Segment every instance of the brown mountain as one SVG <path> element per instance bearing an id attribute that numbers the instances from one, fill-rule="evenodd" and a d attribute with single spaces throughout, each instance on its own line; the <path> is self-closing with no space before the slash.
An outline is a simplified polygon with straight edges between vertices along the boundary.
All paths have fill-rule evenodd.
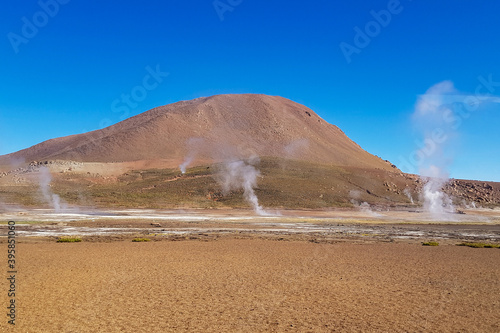
<path id="1" fill-rule="evenodd" d="M 44 160 L 68 160 L 86 162 L 120 162 L 146 160 L 169 160 L 172 164 L 179 163 L 188 156 L 198 160 L 211 161 L 234 157 L 247 157 L 254 155 L 287 158 L 311 162 L 353 167 L 388 170 L 393 170 L 390 164 L 368 153 L 345 135 L 338 127 L 326 122 L 310 109 L 302 105 L 281 97 L 251 94 L 220 95 L 179 102 L 155 108 L 106 128 L 87 133 L 52 139 L 23 150 L 0 157 L 0 164 L 13 160 L 37 161 Z"/>
<path id="2" fill-rule="evenodd" d="M 24 150 L 0 157 L 0 202 L 37 206 L 45 204 L 39 197 L 40 167 L 48 165 L 52 174 L 51 189 L 66 202 L 78 205 L 93 205 L 105 207 L 143 207 L 160 208 L 193 207 L 206 208 L 249 207 L 241 190 L 228 193 L 221 192 L 220 175 L 226 169 L 210 165 L 214 162 L 237 158 L 247 158 L 257 155 L 261 158 L 257 168 L 261 175 L 255 190 L 261 204 L 266 207 L 313 208 L 350 207 L 366 202 L 379 206 L 420 206 L 423 181 L 418 176 L 404 174 L 387 162 L 366 152 L 350 139 L 337 127 L 326 122 L 310 109 L 284 98 L 273 96 L 245 94 L 241 95 L 221 95 L 180 102 L 153 109 L 104 129 L 82 134 L 49 140 Z M 457 204 L 465 207 L 477 205 L 491 207 L 500 204 L 500 183 L 453 180 L 443 188 Z M 179 171 L 179 165 L 186 160 L 193 160 L 184 174 Z"/>

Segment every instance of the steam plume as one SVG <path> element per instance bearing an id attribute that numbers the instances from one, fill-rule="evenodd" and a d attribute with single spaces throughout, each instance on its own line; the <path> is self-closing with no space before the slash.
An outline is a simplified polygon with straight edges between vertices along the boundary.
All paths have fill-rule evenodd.
<path id="1" fill-rule="evenodd" d="M 59 195 L 53 193 L 50 188 L 50 184 L 52 180 L 52 176 L 49 169 L 45 166 L 39 167 L 39 181 L 40 189 L 42 193 L 44 200 L 53 208 L 55 212 L 60 212 L 66 208 L 66 204 L 61 202 Z"/>
<path id="2" fill-rule="evenodd" d="M 185 174 L 187 168 L 195 159 L 198 154 L 201 144 L 203 144 L 203 139 L 201 138 L 191 138 L 187 141 L 186 145 L 188 150 L 188 153 L 184 159 L 183 163 L 179 165 L 179 169 L 181 170 L 182 174 Z"/>
<path id="3" fill-rule="evenodd" d="M 451 213 L 455 211 L 451 198 L 447 194 L 442 191 L 442 188 L 449 179 L 447 174 L 437 167 L 432 166 L 427 170 L 425 170 L 424 174 L 430 175 L 426 179 L 423 189 L 424 209 L 425 210 L 433 215 L 433 217 L 442 219 L 446 217 L 446 214 Z"/>
<path id="4" fill-rule="evenodd" d="M 423 131 L 425 141 L 421 144 L 422 148 L 416 153 L 420 160 L 416 163 L 420 166 L 420 174 L 426 182 L 423 189 L 424 208 L 437 217 L 442 217 L 443 212 L 454 212 L 450 199 L 441 189 L 448 179 L 447 166 L 451 160 L 449 155 L 451 143 L 458 133 L 458 129 L 466 118 L 471 116 L 472 112 L 478 110 L 481 105 L 496 104 L 500 103 L 500 98 L 489 94 L 481 94 L 477 92 L 483 89 L 493 93 L 498 84 L 492 81 L 491 75 L 486 79 L 482 76 L 478 78 L 481 83 L 476 89 L 475 95 L 459 93 L 454 87 L 452 81 L 443 81 L 433 86 L 422 96 L 417 101 L 413 118 Z"/>
<path id="5" fill-rule="evenodd" d="M 241 159 L 229 161 L 224 163 L 219 173 L 219 180 L 223 189 L 223 193 L 227 194 L 232 190 L 236 190 L 243 189 L 244 193 L 243 192 L 244 197 L 252 206 L 255 212 L 260 215 L 265 215 L 267 214 L 259 204 L 254 189 L 257 185 L 257 178 L 261 173 L 254 167 L 259 161 L 258 157 L 253 157 L 247 160 L 243 160 Z"/>
<path id="6" fill-rule="evenodd" d="M 351 202 L 358 210 L 362 212 L 376 217 L 381 215 L 372 210 L 371 205 L 367 202 L 360 202 L 359 200 L 361 197 L 361 192 L 357 190 L 350 190 L 349 194 L 351 198 Z"/>
<path id="7" fill-rule="evenodd" d="M 421 149 L 417 152 L 420 157 L 420 175 L 425 183 L 423 188 L 422 197 L 424 210 L 428 212 L 435 218 L 442 219 L 446 218 L 446 214 L 454 211 L 451 199 L 444 193 L 442 189 L 449 179 L 447 169 L 448 164 L 451 160 L 450 156 L 445 154 L 449 152 L 449 146 L 451 142 L 456 135 L 456 127 L 446 120 L 455 115 L 455 109 L 459 106 L 454 99 L 457 95 L 457 91 L 454 87 L 452 81 L 443 81 L 429 88 L 426 93 L 417 100 L 413 117 L 415 123 L 423 133 L 424 141 Z"/>
<path id="8" fill-rule="evenodd" d="M 409 199 L 410 200 L 413 205 L 414 203 L 414 201 L 410 191 L 408 188 L 405 188 L 405 190 L 403 192 Z"/>
<path id="9" fill-rule="evenodd" d="M 191 155 L 187 155 L 182 164 L 179 165 L 179 169 L 180 169 L 182 174 L 185 174 L 187 167 L 191 164 L 194 159 L 194 156 Z"/>

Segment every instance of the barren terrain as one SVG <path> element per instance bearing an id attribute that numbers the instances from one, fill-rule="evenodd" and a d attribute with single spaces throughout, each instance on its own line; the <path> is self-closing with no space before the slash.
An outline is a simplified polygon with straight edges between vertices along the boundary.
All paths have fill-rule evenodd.
<path id="1" fill-rule="evenodd" d="M 451 332 L 495 332 L 500 331 L 498 309 L 500 302 L 500 249 L 476 249 L 455 246 L 423 247 L 419 244 L 395 243 L 339 243 L 329 244 L 300 241 L 245 239 L 232 239 L 212 241 L 192 241 L 134 243 L 123 241 L 101 243 L 89 242 L 66 244 L 28 240 L 19 243 L 19 285 L 17 329 L 24 332 L 288 332 L 405 332 L 428 331 Z M 1 326 L 7 331 L 5 319 Z"/>
<path id="2" fill-rule="evenodd" d="M 452 332 L 497 332 L 500 328 L 498 309 L 500 302 L 500 250 L 496 248 L 473 248 L 457 245 L 465 242 L 498 245 L 500 241 L 500 211 L 496 209 L 470 209 L 461 214 L 449 214 L 445 223 L 418 209 L 381 211 L 343 209 L 323 210 L 267 210 L 266 216 L 257 216 L 252 210 L 222 209 L 159 210 L 153 209 L 97 209 L 90 207 L 74 207 L 58 213 L 50 209 L 36 209 L 7 205 L 0 214 L 0 233 L 7 234 L 7 221 L 16 221 L 17 248 L 16 329 L 23 332 L 357 332 L 404 332 L 427 331 Z M 62 237 L 80 238 L 78 243 L 56 243 Z M 437 242 L 439 246 L 423 246 L 423 242 Z M 2 304 L 7 304 L 7 294 L 2 292 Z M 7 332 L 7 319 L 0 326 Z M 8 289 L 6 278 L 0 288 Z M 6 248 L 6 237 L 2 237 L 1 244 Z M 137 239 L 148 240 L 144 242 L 132 242 Z"/>

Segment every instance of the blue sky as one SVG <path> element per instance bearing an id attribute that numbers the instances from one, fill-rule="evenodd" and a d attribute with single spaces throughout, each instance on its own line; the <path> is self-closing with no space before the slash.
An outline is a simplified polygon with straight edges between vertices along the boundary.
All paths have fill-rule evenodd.
<path id="1" fill-rule="evenodd" d="M 0 154 L 10 153 L 48 139 L 98 129 L 157 106 L 202 96 L 225 93 L 261 93 L 286 97 L 310 107 L 326 120 L 336 125 L 366 150 L 398 165 L 419 147 L 416 143 L 424 135 L 412 125 L 412 116 L 417 98 L 433 85 L 448 79 L 462 95 L 474 95 L 482 77 L 496 83 L 481 89 L 481 94 L 500 96 L 500 45 L 498 35 L 500 31 L 500 3 L 493 1 L 358 1 L 277 1 L 243 0 L 124 1 L 116 2 L 65 0 L 9 1 L 0 15 L 1 36 L 0 41 Z M 500 147 L 500 103 L 487 103 L 462 122 L 450 148 L 451 159 L 448 166 L 451 177 L 499 181 Z M 148 81 L 146 90 L 143 81 L 149 70 L 164 72 L 158 82 Z M 342 42 L 358 49 L 347 58 L 341 48 Z M 356 44 L 356 28 L 371 35 Z M 128 105 L 121 102 L 121 96 L 133 93 L 137 97 Z M 379 13 L 384 20 L 377 24 L 372 12 Z"/>

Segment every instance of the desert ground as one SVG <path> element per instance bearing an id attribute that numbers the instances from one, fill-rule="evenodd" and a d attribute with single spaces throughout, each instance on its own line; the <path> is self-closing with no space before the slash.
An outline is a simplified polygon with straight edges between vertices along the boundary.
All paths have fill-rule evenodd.
<path id="1" fill-rule="evenodd" d="M 15 220 L 17 237 L 17 313 L 15 329 L 7 324 L 7 317 L 0 324 L 1 331 L 38 332 L 389 332 L 500 332 L 500 249 L 456 246 L 463 242 L 500 243 L 500 210 L 478 209 L 451 216 L 446 222 L 434 220 L 423 212 L 402 210 L 381 212 L 344 210 L 319 211 L 291 210 L 269 212 L 268 216 L 256 216 L 251 210 L 146 210 L 136 209 L 88 211 L 81 208 L 57 214 L 47 209 L 7 210 L 0 215 L 2 234 L 6 234 L 8 220 Z M 83 241 L 76 243 L 57 243 L 57 238 L 77 236 Z M 422 246 L 426 241 L 436 241 L 440 246 Z M 8 290 L 8 280 L 2 279 L 1 290 Z M 2 304 L 8 304 L 7 294 L 2 292 Z M 148 238 L 149 242 L 132 242 L 136 238 Z M 6 238 L 2 237 L 2 246 L 7 249 Z"/>

